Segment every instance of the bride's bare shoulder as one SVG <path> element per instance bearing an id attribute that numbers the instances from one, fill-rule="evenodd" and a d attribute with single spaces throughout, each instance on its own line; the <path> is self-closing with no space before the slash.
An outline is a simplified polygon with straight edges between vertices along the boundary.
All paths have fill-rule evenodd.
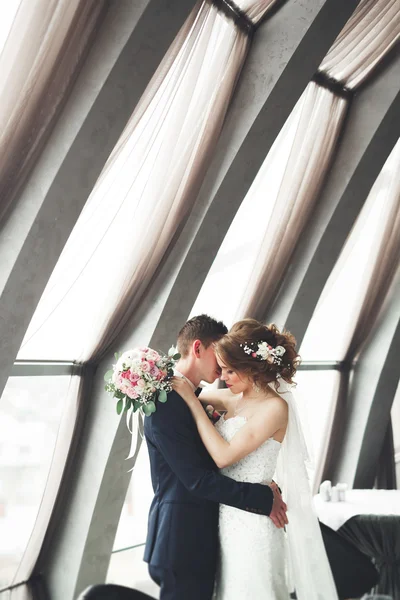
<path id="1" fill-rule="evenodd" d="M 288 413 L 288 404 L 276 391 L 271 388 L 268 393 L 263 404 L 263 410 L 268 414 L 274 413 L 276 416 L 287 417 Z"/>
<path id="2" fill-rule="evenodd" d="M 237 401 L 238 396 L 233 394 L 229 389 L 219 389 L 209 387 L 211 388 L 203 388 L 203 389 L 198 399 L 204 404 L 211 404 L 217 410 L 228 410 L 230 405 L 232 401 Z"/>

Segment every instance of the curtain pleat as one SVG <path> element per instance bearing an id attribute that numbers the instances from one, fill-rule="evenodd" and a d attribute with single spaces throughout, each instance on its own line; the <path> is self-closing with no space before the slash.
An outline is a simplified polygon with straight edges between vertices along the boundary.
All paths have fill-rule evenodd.
<path id="1" fill-rule="evenodd" d="M 25 183 L 49 136 L 78 75 L 107 9 L 107 0 L 21 0 L 20 4 L 0 57 L 0 226 Z"/>

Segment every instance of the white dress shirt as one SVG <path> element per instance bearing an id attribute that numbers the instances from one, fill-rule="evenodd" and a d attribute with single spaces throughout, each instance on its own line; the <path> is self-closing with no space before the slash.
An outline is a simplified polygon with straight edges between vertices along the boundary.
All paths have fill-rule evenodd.
<path id="1" fill-rule="evenodd" d="M 193 392 L 197 389 L 195 385 L 184 375 L 181 373 L 176 369 L 174 369 L 174 375 L 178 376 L 179 377 L 183 378 L 188 382 L 191 387 L 193 391 Z"/>

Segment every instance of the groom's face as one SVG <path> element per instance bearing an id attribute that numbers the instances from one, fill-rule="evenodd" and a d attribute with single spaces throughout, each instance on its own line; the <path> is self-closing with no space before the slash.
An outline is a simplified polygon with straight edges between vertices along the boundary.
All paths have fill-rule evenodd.
<path id="1" fill-rule="evenodd" d="M 201 379 L 208 383 L 213 383 L 220 376 L 221 372 L 219 365 L 218 365 L 214 350 L 213 344 L 212 344 L 206 348 L 200 341 L 200 345 L 198 349 L 198 354 Z"/>

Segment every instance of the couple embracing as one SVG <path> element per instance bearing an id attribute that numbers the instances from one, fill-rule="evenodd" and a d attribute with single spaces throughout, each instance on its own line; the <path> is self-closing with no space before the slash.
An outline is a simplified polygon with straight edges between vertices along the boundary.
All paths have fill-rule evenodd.
<path id="1" fill-rule="evenodd" d="M 306 468 L 307 454 L 291 389 L 299 360 L 292 335 L 252 319 L 245 319 L 236 323 L 229 332 L 223 324 L 204 314 L 189 320 L 178 334 L 177 347 L 181 355 L 167 403 L 158 405 L 157 410 L 151 417 L 146 417 L 144 429 L 150 457 L 152 483 L 155 495 L 150 509 L 145 555 L 151 577 L 160 587 L 160 600 L 289 600 L 294 589 L 299 600 L 334 600 L 337 595 L 316 516 L 313 512 L 311 494 Z M 213 383 L 219 376 L 227 388 L 200 390 L 199 382 Z M 214 424 L 208 417 L 204 407 L 209 404 L 224 415 Z M 282 489 L 286 505 L 274 478 Z"/>

